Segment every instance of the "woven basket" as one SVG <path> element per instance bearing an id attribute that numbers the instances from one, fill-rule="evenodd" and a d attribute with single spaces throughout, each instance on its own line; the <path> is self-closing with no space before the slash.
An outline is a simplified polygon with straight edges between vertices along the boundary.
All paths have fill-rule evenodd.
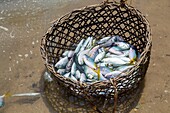
<path id="1" fill-rule="evenodd" d="M 135 90 L 140 82 L 144 77 L 146 73 L 149 63 L 151 51 L 151 43 L 152 43 L 149 23 L 148 22 L 141 12 L 134 8 L 125 4 L 116 4 L 112 2 L 103 2 L 103 3 L 95 5 L 84 7 L 85 8 L 75 10 L 65 15 L 60 18 L 55 22 L 53 24 L 42 39 L 40 48 L 41 50 L 42 58 L 44 59 L 45 65 L 50 72 L 53 73 L 56 79 L 55 80 L 71 91 L 75 95 L 80 96 L 87 97 L 102 96 L 99 94 L 104 94 L 108 98 L 117 98 L 118 95 L 122 95 L 133 89 Z M 135 64 L 134 68 L 128 71 L 125 76 L 121 76 L 116 78 L 110 79 L 110 81 L 101 81 L 90 84 L 85 83 L 81 84 L 70 79 L 64 77 L 56 72 L 54 65 L 58 62 L 63 52 L 67 50 L 75 50 L 74 44 L 78 44 L 81 39 L 91 36 L 95 37 L 97 40 L 107 36 L 113 36 L 116 35 L 123 37 L 125 41 L 132 45 L 136 46 L 138 51 L 141 53 L 141 57 L 139 61 Z"/>
<path id="2" fill-rule="evenodd" d="M 47 106 L 50 107 L 48 108 L 52 111 L 49 111 L 53 113 L 53 111 L 59 113 L 101 113 L 112 113 L 113 111 L 113 110 L 118 112 L 119 113 L 129 113 L 130 109 L 131 110 L 137 105 L 143 91 L 145 81 L 143 80 L 137 88 L 127 92 L 122 95 L 120 95 L 118 96 L 116 106 L 114 106 L 114 98 L 107 99 L 107 98 L 101 96 L 99 97 L 93 97 L 83 98 L 80 96 L 76 96 L 70 92 L 72 91 L 70 90 L 69 90 L 62 85 L 55 81 L 56 77 L 54 75 L 53 78 L 54 80 L 51 82 L 45 81 L 43 86 L 42 86 L 44 90 L 44 95 L 46 96 L 43 96 Z M 50 109 L 51 108 L 52 106 L 52 109 Z"/>

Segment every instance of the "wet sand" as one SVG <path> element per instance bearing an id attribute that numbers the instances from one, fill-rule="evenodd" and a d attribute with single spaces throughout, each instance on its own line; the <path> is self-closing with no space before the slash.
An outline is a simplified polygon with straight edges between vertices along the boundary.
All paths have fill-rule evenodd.
<path id="1" fill-rule="evenodd" d="M 40 80 L 43 72 L 45 68 L 43 63 L 39 49 L 41 39 L 44 34 L 51 24 L 50 22 L 58 18 L 62 15 L 75 9 L 83 7 L 88 5 L 97 3 L 101 3 L 102 0 L 85 0 L 87 1 L 79 0 L 57 0 L 59 1 L 52 0 L 48 2 L 44 2 L 43 0 L 27 0 L 23 1 L 19 0 L 4 2 L 4 1 L 0 1 L 0 25 L 6 28 L 0 28 L 0 56 L 1 54 L 0 63 L 0 95 L 8 91 L 15 93 L 35 92 L 40 90 Z M 133 113 L 168 113 L 170 110 L 170 76 L 169 72 L 170 58 L 169 46 L 170 41 L 168 38 L 170 35 L 170 28 L 169 23 L 170 13 L 169 15 L 170 7 L 170 0 L 159 1 L 161 0 L 133 0 L 132 5 L 141 11 L 146 17 L 149 21 L 152 29 L 153 47 L 152 46 L 151 60 L 145 79 L 145 86 L 141 97 L 137 107 L 130 112 Z M 38 98 L 30 98 L 32 99 L 22 98 L 23 99 L 18 98 L 6 99 L 6 105 L 2 108 L 0 108 L 0 113 L 24 113 L 28 112 L 35 113 L 50 113 L 49 107 L 45 104 L 42 97 Z"/>

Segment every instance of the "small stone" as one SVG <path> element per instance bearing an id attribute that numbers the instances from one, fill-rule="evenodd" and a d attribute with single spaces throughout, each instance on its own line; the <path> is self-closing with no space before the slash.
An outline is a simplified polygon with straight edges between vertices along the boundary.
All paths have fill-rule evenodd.
<path id="1" fill-rule="evenodd" d="M 30 54 L 33 54 L 33 51 L 30 50 Z"/>
<path id="2" fill-rule="evenodd" d="M 163 100 L 167 103 L 168 103 L 168 100 Z"/>
<path id="3" fill-rule="evenodd" d="M 0 17 L 0 20 L 5 19 L 4 17 Z"/>
<path id="4" fill-rule="evenodd" d="M 168 90 L 164 90 L 165 94 L 166 93 L 170 92 Z"/>
<path id="5" fill-rule="evenodd" d="M 23 84 L 18 85 L 21 86 L 23 86 Z"/>
<path id="6" fill-rule="evenodd" d="M 37 43 L 40 41 L 36 40 L 36 44 Z"/>
<path id="7" fill-rule="evenodd" d="M 4 13 L 4 9 L 3 11 L 2 9 L 1 14 Z"/>
<path id="8" fill-rule="evenodd" d="M 164 55 L 160 56 L 163 58 L 166 56 Z"/>
<path id="9" fill-rule="evenodd" d="M 25 54 L 26 59 L 28 56 L 28 54 Z"/>
<path id="10" fill-rule="evenodd" d="M 9 57 L 10 61 L 12 58 L 10 55 Z"/>
<path id="11" fill-rule="evenodd" d="M 134 112 L 137 112 L 138 109 L 134 108 Z"/>
<path id="12" fill-rule="evenodd" d="M 5 50 L 3 50 L 3 53 L 5 53 Z"/>
<path id="13" fill-rule="evenodd" d="M 20 54 L 17 56 L 22 57 L 22 55 Z"/>
<path id="14" fill-rule="evenodd" d="M 33 41 L 32 44 L 33 45 L 36 43 Z"/>
<path id="15" fill-rule="evenodd" d="M 8 15 L 9 16 L 11 16 L 10 12 Z"/>
<path id="16" fill-rule="evenodd" d="M 27 22 L 26 26 L 29 27 L 29 24 Z"/>
<path id="17" fill-rule="evenodd" d="M 9 67 L 9 71 L 12 71 L 11 67 Z"/>
<path id="18" fill-rule="evenodd" d="M 140 105 L 139 104 L 134 108 L 139 109 L 140 107 Z"/>

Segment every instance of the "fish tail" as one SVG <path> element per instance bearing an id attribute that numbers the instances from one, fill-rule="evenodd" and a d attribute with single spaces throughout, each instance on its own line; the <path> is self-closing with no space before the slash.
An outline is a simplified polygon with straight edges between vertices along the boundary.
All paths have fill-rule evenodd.
<path id="1" fill-rule="evenodd" d="M 3 97 L 11 97 L 12 95 L 9 91 L 3 95 L 5 96 Z"/>
<path id="2" fill-rule="evenodd" d="M 134 58 L 130 60 L 130 64 L 134 64 L 137 59 L 135 58 Z"/>
<path id="3" fill-rule="evenodd" d="M 93 70 L 97 73 L 98 77 L 98 80 L 100 80 L 100 67 L 98 67 L 95 69 Z"/>

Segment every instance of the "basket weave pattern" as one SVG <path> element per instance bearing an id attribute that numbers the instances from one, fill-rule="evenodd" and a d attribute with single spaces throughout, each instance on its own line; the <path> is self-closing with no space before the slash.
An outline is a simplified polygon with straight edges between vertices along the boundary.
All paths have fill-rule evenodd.
<path id="1" fill-rule="evenodd" d="M 70 89 L 74 95 L 80 95 L 84 97 L 89 96 L 100 96 L 101 92 L 104 92 L 108 98 L 112 98 L 116 95 L 119 95 L 125 93 L 130 90 L 137 88 L 139 83 L 144 77 L 146 73 L 149 64 L 151 47 L 151 37 L 149 24 L 141 12 L 130 6 L 121 7 L 111 2 L 105 2 L 100 4 L 86 7 L 84 8 L 75 10 L 65 15 L 60 18 L 50 27 L 45 35 L 42 39 L 41 46 L 41 53 L 44 60 L 45 64 L 49 71 L 55 75 L 57 81 Z M 110 81 L 102 81 L 91 84 L 87 84 L 85 83 L 81 84 L 63 76 L 57 73 L 54 66 L 58 61 L 64 51 L 69 50 L 75 50 L 75 44 L 78 44 L 81 39 L 86 38 L 90 36 L 97 38 L 97 40 L 103 37 L 109 36 L 113 36 L 115 35 L 121 36 L 126 42 L 132 45 L 136 46 L 139 53 L 141 53 L 141 57 L 133 69 L 129 70 L 126 74 L 127 75 L 111 79 Z"/>

